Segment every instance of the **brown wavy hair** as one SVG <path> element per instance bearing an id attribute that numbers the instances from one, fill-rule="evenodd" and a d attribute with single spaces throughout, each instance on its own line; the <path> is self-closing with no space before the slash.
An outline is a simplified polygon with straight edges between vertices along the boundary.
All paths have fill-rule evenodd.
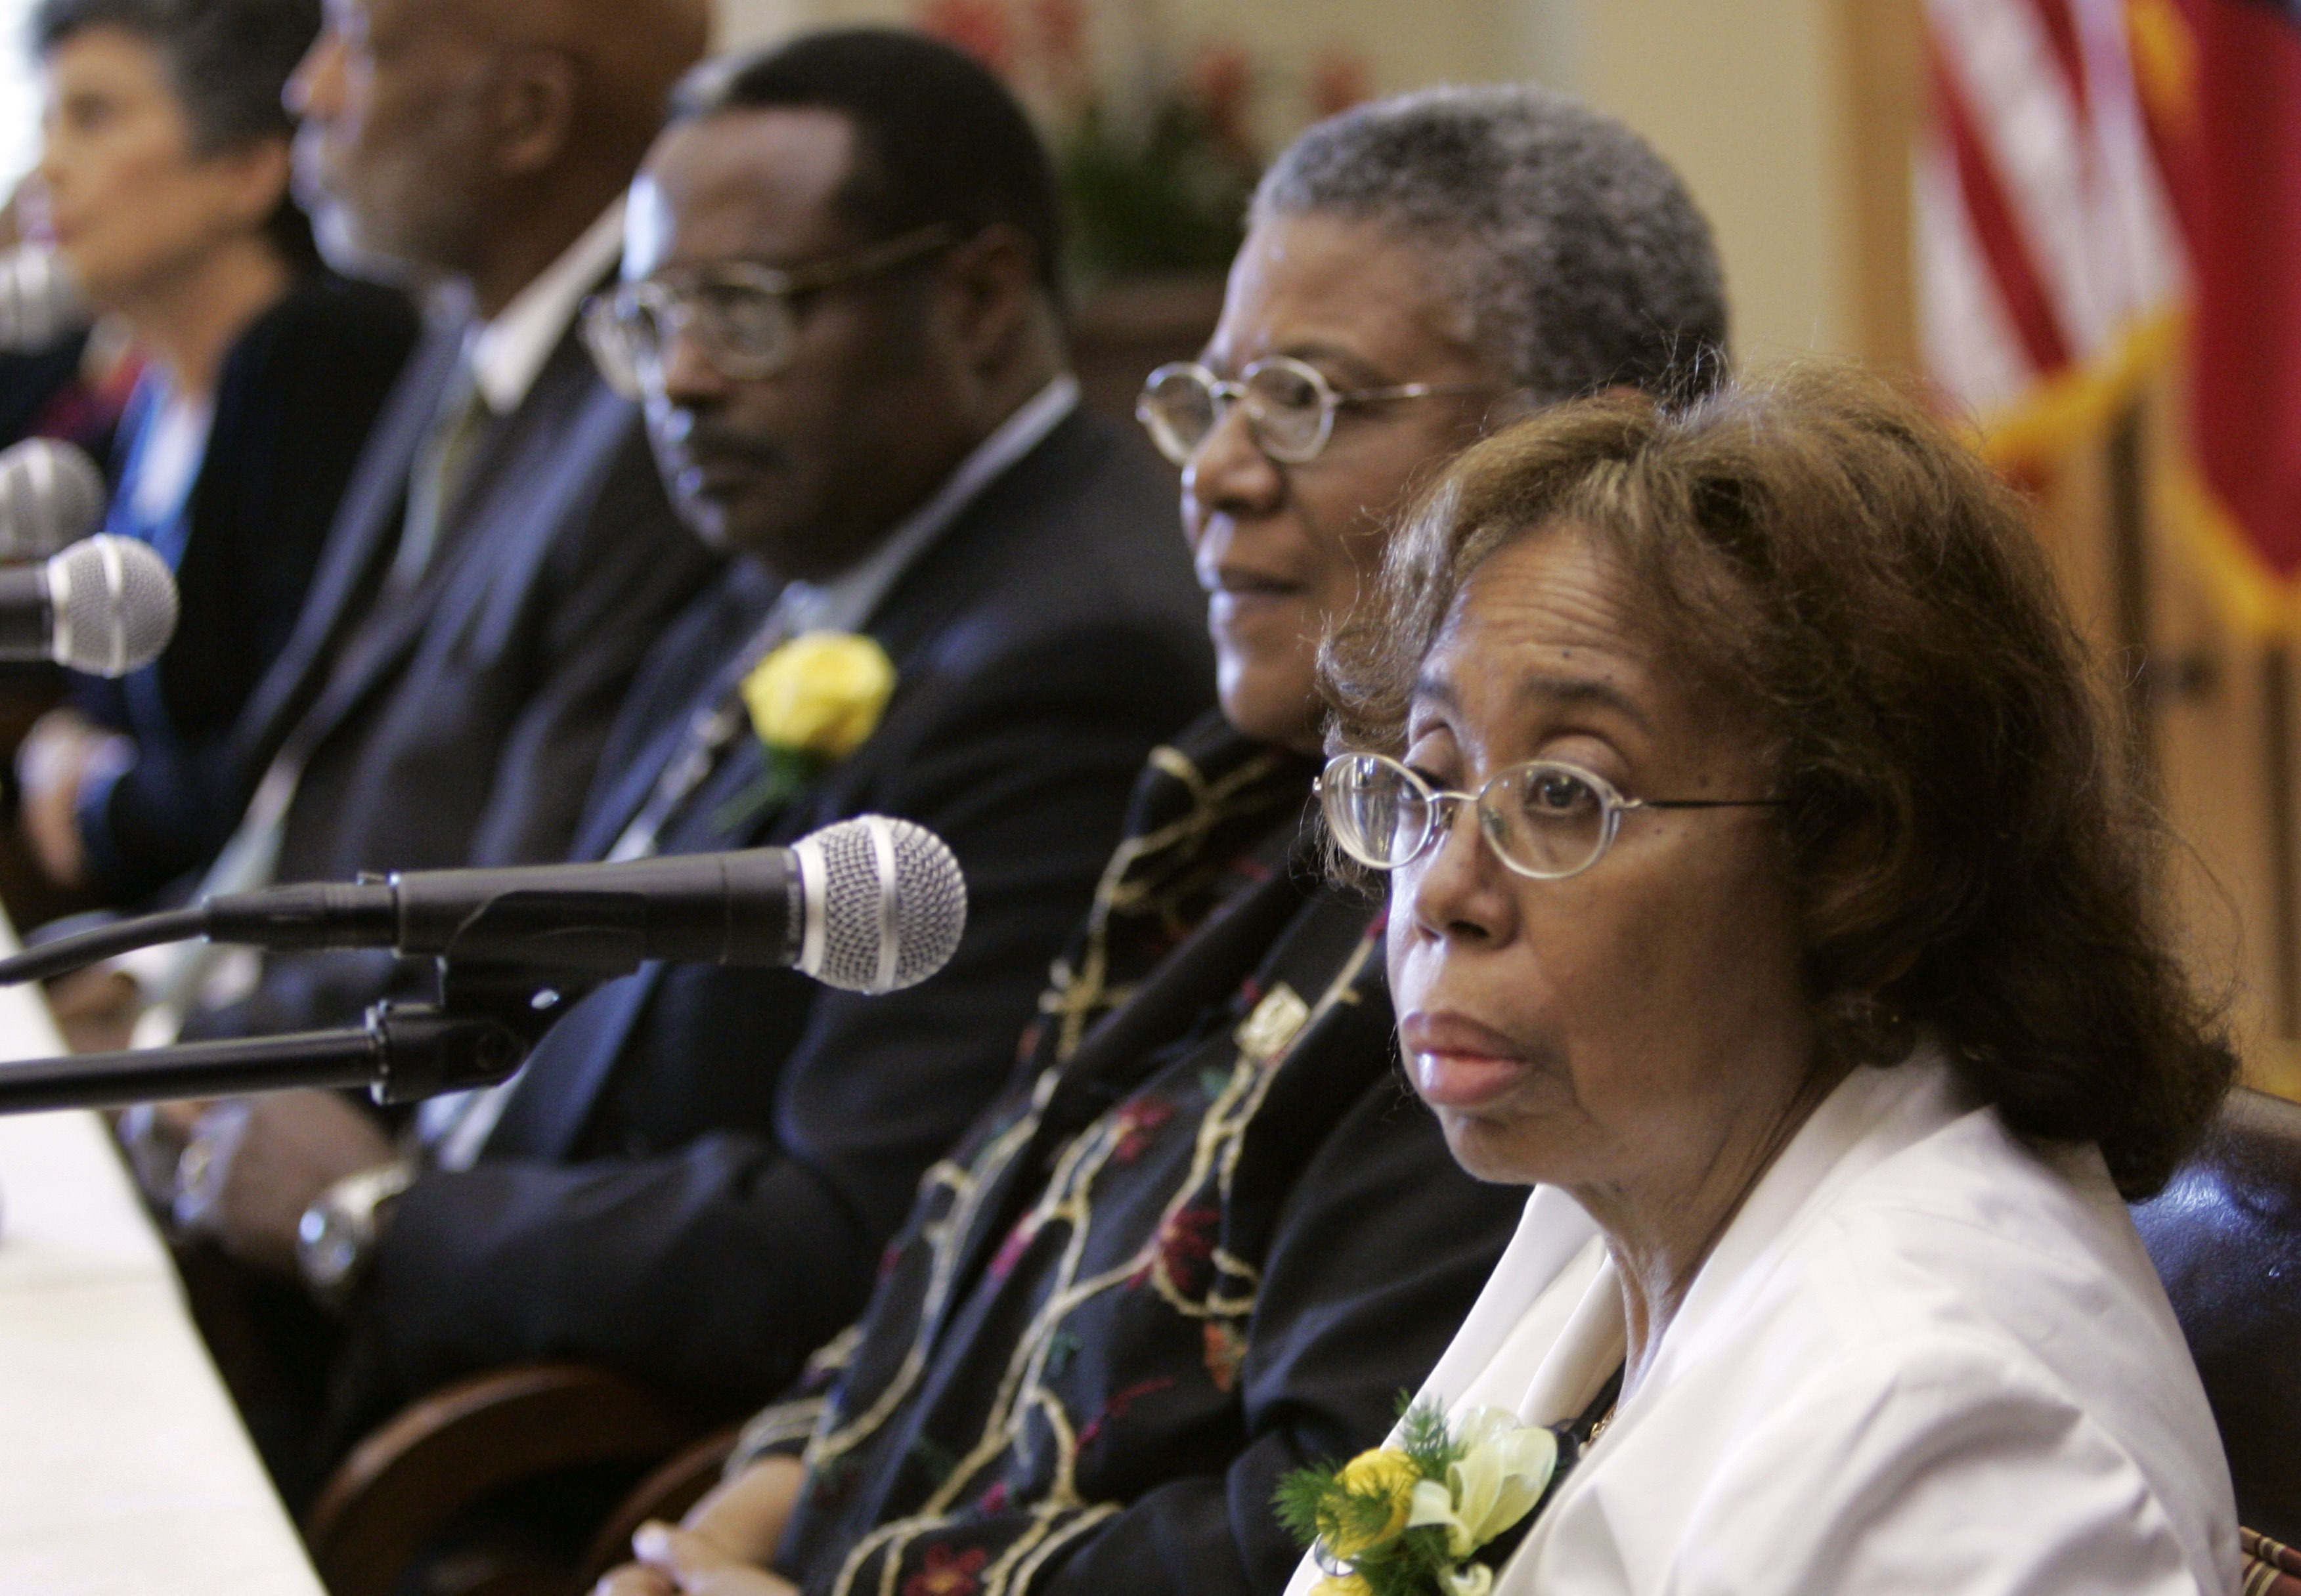
<path id="1" fill-rule="evenodd" d="M 1326 647 L 1320 664 L 1335 746 L 1400 752 L 1412 681 L 1470 573 L 1500 548 L 1569 526 L 1615 559 L 1675 664 L 1753 707 L 1771 740 L 1769 754 L 1803 917 L 1806 980 L 1828 1056 L 1876 1063 L 1899 1057 L 1920 1024 L 1940 1038 L 1970 1090 L 2025 1138 L 2098 1144 L 2121 1191 L 2138 1199 L 2161 1187 L 2235 1078 L 2221 1003 L 2199 990 L 2174 951 L 2163 877 L 2164 836 L 2019 498 L 1920 405 L 1883 380 L 1842 365 L 1795 365 L 1679 408 L 1623 392 L 1560 405 L 1480 442 L 1436 478 L 1393 542 L 1378 593 Z"/>

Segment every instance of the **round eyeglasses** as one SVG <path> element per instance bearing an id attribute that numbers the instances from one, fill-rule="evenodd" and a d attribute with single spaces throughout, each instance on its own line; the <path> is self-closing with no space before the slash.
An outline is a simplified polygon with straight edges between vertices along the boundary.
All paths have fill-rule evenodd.
<path id="1" fill-rule="evenodd" d="M 798 297 L 905 263 L 949 243 L 951 230 L 940 222 L 830 261 L 783 270 L 749 262 L 725 262 L 672 270 L 594 296 L 584 307 L 582 330 L 587 347 L 612 389 L 634 401 L 661 390 L 665 360 L 672 342 L 683 335 L 718 374 L 731 380 L 756 380 L 773 376 L 789 363 L 796 343 L 798 322 L 794 303 Z"/>
<path id="2" fill-rule="evenodd" d="M 1224 420 L 1231 404 L 1243 404 L 1256 445 L 1274 461 L 1301 464 L 1318 456 L 1331 438 L 1336 411 L 1343 406 L 1435 396 L 1494 392 L 1489 385 L 1417 383 L 1356 390 L 1338 390 L 1317 367 L 1290 356 L 1274 356 L 1251 363 L 1235 381 L 1223 380 L 1201 364 L 1189 361 L 1164 365 L 1150 372 L 1139 397 L 1135 414 L 1162 454 L 1177 466 L 1186 464 Z"/>
<path id="3" fill-rule="evenodd" d="M 1494 773 L 1476 794 L 1435 790 L 1408 767 L 1383 756 L 1352 752 L 1330 759 L 1315 785 L 1326 822 L 1338 845 L 1352 858 L 1376 870 L 1396 871 L 1421 856 L 1451 825 L 1455 806 L 1474 806 L 1481 833 L 1505 866 L 1519 875 L 1539 880 L 1564 879 L 1591 868 L 1612 844 L 1625 811 L 1780 806 L 1784 800 L 1669 800 L 1626 798 L 1603 778 L 1571 764 L 1536 760 Z"/>

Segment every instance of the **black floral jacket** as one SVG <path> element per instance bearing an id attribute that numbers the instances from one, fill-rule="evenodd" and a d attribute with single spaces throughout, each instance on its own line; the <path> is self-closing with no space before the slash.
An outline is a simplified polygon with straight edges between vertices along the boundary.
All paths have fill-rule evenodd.
<path id="1" fill-rule="evenodd" d="M 1205 724 L 1155 755 L 1091 920 L 1057 969 L 1015 1087 L 929 1174 L 864 1322 L 819 1358 L 813 1388 L 754 1420 L 737 1460 L 803 1449 L 810 1474 L 777 1564 L 811 1596 L 1002 1596 L 1031 1591 L 1277 1592 L 1299 1554 L 1269 1510 L 1276 1479 L 1291 1467 L 1376 1444 L 1460 1321 L 1513 1228 L 1524 1193 L 1476 1184 L 1452 1163 L 1433 1121 L 1397 1079 L 1378 921 L 1368 900 L 1321 882 L 1304 833 L 1309 764 Z"/>

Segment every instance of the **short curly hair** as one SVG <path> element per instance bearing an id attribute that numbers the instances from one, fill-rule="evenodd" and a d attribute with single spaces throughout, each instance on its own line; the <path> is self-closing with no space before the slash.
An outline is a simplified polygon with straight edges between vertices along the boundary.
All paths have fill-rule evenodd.
<path id="1" fill-rule="evenodd" d="M 1941 1039 L 1969 1090 L 2029 1139 L 2098 1144 L 2121 1192 L 2137 1199 L 2160 1188 L 2235 1078 L 2221 1002 L 2200 990 L 2175 953 L 2163 878 L 2163 835 L 2021 501 L 1917 402 L 1878 376 L 1815 363 L 1677 406 L 1620 392 L 1556 407 L 1480 442 L 1438 476 L 1390 548 L 1378 598 L 1328 643 L 1320 664 L 1335 746 L 1399 751 L 1415 675 L 1474 570 L 1502 547 L 1562 529 L 1586 537 L 1616 564 L 1675 665 L 1752 708 L 1765 733 L 1803 915 L 1805 973 L 1828 1057 L 1883 1064 L 1902 1054 L 1914 1024 Z"/>
<path id="2" fill-rule="evenodd" d="M 1548 404 L 1620 384 L 1681 397 L 1705 389 L 1723 375 L 1729 323 L 1723 277 L 1711 228 L 1677 174 L 1635 131 L 1570 97 L 1531 84 L 1435 88 L 1368 103 L 1310 128 L 1279 156 L 1259 184 L 1249 221 L 1312 211 L 1371 221 L 1438 255 L 1452 278 L 1447 298 L 1467 308 L 1474 345 L 1496 353 L 1535 404 Z"/>

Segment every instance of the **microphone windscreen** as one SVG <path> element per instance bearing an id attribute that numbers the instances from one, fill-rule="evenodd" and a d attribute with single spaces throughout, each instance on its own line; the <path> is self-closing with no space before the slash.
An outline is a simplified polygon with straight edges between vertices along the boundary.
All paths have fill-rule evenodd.
<path id="1" fill-rule="evenodd" d="M 85 452 L 67 442 L 32 437 L 0 452 L 0 562 L 41 559 L 94 531 L 103 516 L 109 494 L 101 472 Z"/>
<path id="2" fill-rule="evenodd" d="M 955 952 L 966 926 L 967 903 L 964 876 L 946 843 L 930 831 L 904 820 L 866 815 L 836 823 L 803 839 L 792 848 L 802 876 L 807 914 L 799 968 L 825 984 L 843 990 L 878 994 L 914 985 L 939 971 Z"/>
<path id="3" fill-rule="evenodd" d="M 158 657 L 172 638 L 178 618 L 178 594 L 172 574 L 161 556 L 140 540 L 101 534 L 75 544 L 51 558 L 46 566 L 54 619 L 52 657 L 67 667 L 106 677 L 121 677 Z"/>
<path id="4" fill-rule="evenodd" d="M 0 254 L 0 350 L 31 353 L 44 349 L 87 319 L 80 297 L 54 251 L 41 245 L 24 245 Z"/>

